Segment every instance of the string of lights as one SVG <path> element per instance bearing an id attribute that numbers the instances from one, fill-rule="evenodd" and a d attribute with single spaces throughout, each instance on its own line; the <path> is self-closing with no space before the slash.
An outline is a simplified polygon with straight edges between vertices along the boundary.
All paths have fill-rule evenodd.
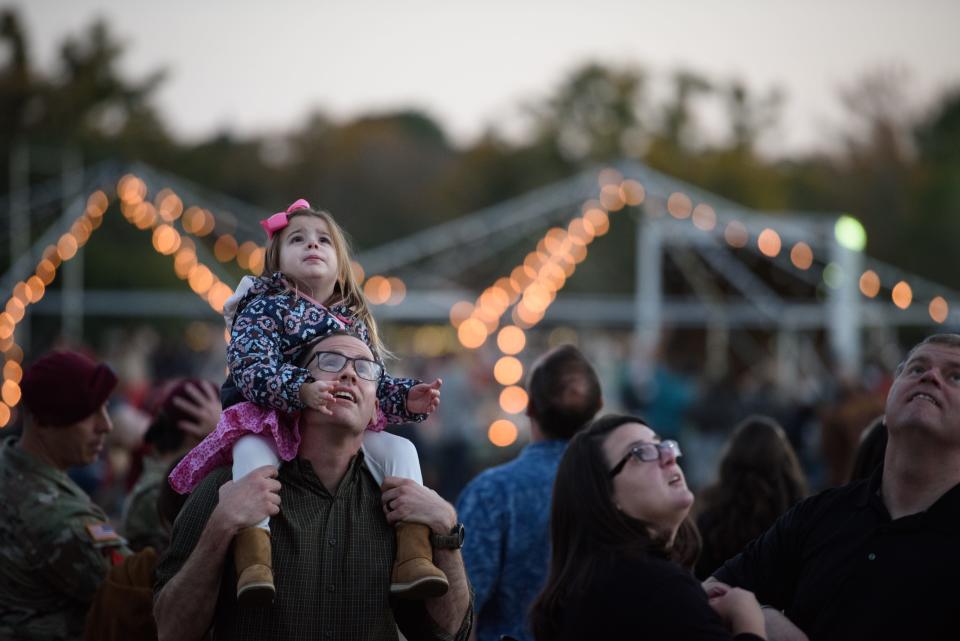
<path id="1" fill-rule="evenodd" d="M 502 316 L 512 305 L 511 318 L 514 324 L 503 327 L 497 335 L 497 345 L 502 354 L 494 366 L 494 378 L 503 387 L 499 396 L 500 409 L 506 414 L 515 415 L 524 411 L 528 401 L 526 393 L 518 384 L 523 376 L 523 365 L 516 357 L 524 348 L 526 341 L 525 331 L 539 323 L 558 292 L 587 255 L 587 246 L 609 230 L 609 216 L 628 206 L 642 205 L 646 198 L 646 188 L 636 180 L 625 179 L 617 170 L 610 168 L 598 172 L 598 199 L 585 201 L 578 217 L 573 218 L 566 229 L 551 228 L 517 267 L 482 292 L 475 302 L 459 301 L 450 308 L 450 321 L 463 348 L 478 349 L 497 331 Z M 719 235 L 733 249 L 747 248 L 751 241 L 747 226 L 735 218 L 719 228 L 716 210 L 706 202 L 695 204 L 690 195 L 674 191 L 666 199 L 666 211 L 678 221 L 687 220 L 699 231 Z M 845 214 L 837 220 L 834 230 L 836 241 L 852 251 L 864 251 L 867 234 L 858 220 Z M 513 444 L 518 436 L 518 428 L 510 418 L 498 418 L 488 426 L 487 437 L 494 445 L 505 447 Z M 771 227 L 764 227 L 755 238 L 757 252 L 772 260 L 785 250 L 781 234 Z M 817 258 L 808 242 L 798 241 L 788 250 L 792 267 L 802 271 L 810 270 Z M 913 290 L 905 279 L 889 286 L 891 301 L 900 309 L 908 309 L 914 300 Z M 876 298 L 882 291 L 881 279 L 873 269 L 866 269 L 859 278 L 859 289 L 866 298 Z M 929 301 L 928 312 L 934 323 L 943 324 L 949 316 L 949 305 L 944 297 L 937 295 Z M 828 287 L 837 288 L 843 276 L 834 262 L 823 261 L 822 280 Z"/>

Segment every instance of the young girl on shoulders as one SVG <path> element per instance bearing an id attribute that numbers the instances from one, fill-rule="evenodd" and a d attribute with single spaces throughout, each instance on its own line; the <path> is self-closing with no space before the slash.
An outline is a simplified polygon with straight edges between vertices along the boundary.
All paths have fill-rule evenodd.
<path id="1" fill-rule="evenodd" d="M 231 337 L 227 352 L 230 374 L 220 393 L 224 409 L 218 428 L 185 457 L 170 476 L 171 485 L 182 494 L 191 491 L 211 470 L 232 462 L 234 480 L 258 467 L 295 459 L 300 445 L 299 412 L 307 408 L 331 414 L 330 406 L 350 399 L 339 399 L 332 393 L 333 383 L 314 380 L 309 370 L 296 364 L 317 339 L 344 329 L 366 341 L 379 365 L 354 363 L 358 377 L 378 381 L 378 417 L 364 432 L 363 448 L 365 464 L 379 485 L 386 476 L 400 476 L 423 483 L 416 451 L 411 441 L 382 431 L 386 424 L 422 421 L 439 406 L 440 379 L 429 383 L 386 375 L 382 363 L 385 351 L 365 297 L 352 272 L 348 244 L 340 227 L 329 213 L 313 208 L 303 198 L 261 222 L 269 237 L 264 270 L 260 278 L 245 277 L 223 309 Z M 428 526 L 401 522 L 397 527 L 398 546 L 390 593 L 409 599 L 443 595 L 449 587 L 444 573 L 423 557 L 430 548 Z M 261 523 L 238 533 L 234 543 L 238 577 L 237 598 L 248 603 L 270 602 L 274 593 L 268 518 Z M 320 370 L 337 364 L 319 362 Z"/>

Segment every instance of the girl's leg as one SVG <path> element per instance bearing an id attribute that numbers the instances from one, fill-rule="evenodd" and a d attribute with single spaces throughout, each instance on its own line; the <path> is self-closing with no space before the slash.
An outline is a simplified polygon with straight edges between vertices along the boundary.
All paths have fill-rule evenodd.
<path id="1" fill-rule="evenodd" d="M 391 594 L 402 598 L 419 599 L 441 596 L 448 590 L 448 582 L 445 574 L 433 564 L 429 527 L 418 523 L 398 522 L 396 526 L 397 534 L 397 552 L 391 582 Z M 368 430 L 364 434 L 362 446 L 365 462 L 376 482 L 381 485 L 385 477 L 390 476 L 412 479 L 422 486 L 422 475 L 415 446 L 407 439 L 385 432 L 376 432 Z"/>
<path id="2" fill-rule="evenodd" d="M 232 474 L 233 480 L 239 480 L 255 469 L 267 465 L 279 466 L 279 460 L 275 446 L 269 438 L 254 434 L 241 437 L 234 445 L 232 452 L 233 459 Z M 266 518 L 255 526 L 269 531 L 269 519 Z"/>
<path id="3" fill-rule="evenodd" d="M 382 484 L 385 477 L 392 476 L 411 479 L 422 485 L 422 475 L 416 448 L 410 440 L 384 431 L 378 432 L 367 430 L 364 434 L 362 446 L 367 466 L 378 485 Z"/>
<path id="4" fill-rule="evenodd" d="M 243 528 L 235 537 L 234 556 L 237 573 L 237 599 L 243 606 L 259 606 L 271 603 L 275 594 L 275 589 L 272 570 L 272 548 L 270 539 L 269 518 L 265 518 L 253 527 Z M 279 461 L 275 446 L 269 438 L 251 434 L 240 438 L 233 447 L 233 480 L 241 479 L 254 469 L 267 465 L 278 465 Z"/>

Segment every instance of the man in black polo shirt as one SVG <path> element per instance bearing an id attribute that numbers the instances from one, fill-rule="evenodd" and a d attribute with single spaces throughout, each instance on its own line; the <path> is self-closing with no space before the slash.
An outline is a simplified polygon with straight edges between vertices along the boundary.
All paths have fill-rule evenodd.
<path id="1" fill-rule="evenodd" d="M 718 570 L 706 583 L 717 581 L 754 591 L 759 601 L 772 607 L 764 610 L 770 639 L 804 638 L 794 624 L 813 641 L 860 639 L 960 639 L 960 589 L 956 588 L 960 570 L 960 334 L 932 335 L 913 348 L 899 368 L 886 402 L 885 421 L 890 435 L 884 463 L 870 479 L 828 490 L 800 503 L 777 521 L 773 527 Z"/>
<path id="2" fill-rule="evenodd" d="M 363 432 L 375 414 L 377 383 L 357 376 L 357 362 L 374 358 L 366 343 L 350 335 L 334 334 L 320 340 L 311 350 L 342 355 L 343 361 L 339 372 L 324 371 L 310 361 L 313 378 L 336 382 L 337 401 L 328 407 L 329 413 L 305 409 L 300 420 L 301 444 L 297 458 L 276 468 L 266 465 L 238 481 L 230 481 L 230 467 L 216 469 L 195 489 L 176 521 L 169 549 L 157 568 L 155 612 L 160 640 L 200 639 L 212 628 L 213 639 L 261 640 L 327 639 L 339 641 L 397 639 L 397 627 L 410 639 L 466 640 L 472 621 L 471 599 L 461 555 L 455 509 L 434 492 L 412 481 L 388 477 L 380 489 L 366 469 L 360 448 Z M 451 586 L 443 597 L 414 601 L 391 601 L 389 592 L 395 542 L 392 524 L 400 520 L 426 524 L 436 533 L 433 560 L 445 573 Z M 265 518 L 271 516 L 272 561 L 275 570 L 276 596 L 272 604 L 259 607 L 236 607 L 236 570 L 227 551 L 236 532 Z"/>

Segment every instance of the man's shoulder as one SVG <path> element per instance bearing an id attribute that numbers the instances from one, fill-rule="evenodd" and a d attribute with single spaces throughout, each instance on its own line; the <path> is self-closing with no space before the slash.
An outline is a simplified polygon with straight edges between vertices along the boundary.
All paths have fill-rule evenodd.
<path id="1" fill-rule="evenodd" d="M 224 465 L 213 469 L 200 481 L 195 489 L 191 492 L 190 497 L 197 495 L 216 494 L 221 486 L 228 481 L 232 479 L 232 468 L 228 465 Z"/>
<path id="2" fill-rule="evenodd" d="M 551 442 L 548 449 L 542 444 L 529 445 L 520 452 L 512 459 L 489 468 L 478 475 L 474 480 L 486 483 L 513 483 L 516 479 L 527 477 L 531 478 L 554 477 L 564 448 L 556 445 Z"/>
<path id="3" fill-rule="evenodd" d="M 871 492 L 872 479 L 863 479 L 839 486 L 824 489 L 801 501 L 797 506 L 801 506 L 806 510 L 828 510 L 837 507 L 845 509 L 860 502 L 865 502 Z"/>
<path id="4" fill-rule="evenodd" d="M 502 488 L 506 487 L 510 487 L 518 475 L 522 474 L 522 469 L 518 463 L 518 459 L 516 458 L 504 463 L 488 468 L 480 473 L 467 483 L 462 493 L 464 495 L 477 492 L 498 491 Z"/>

